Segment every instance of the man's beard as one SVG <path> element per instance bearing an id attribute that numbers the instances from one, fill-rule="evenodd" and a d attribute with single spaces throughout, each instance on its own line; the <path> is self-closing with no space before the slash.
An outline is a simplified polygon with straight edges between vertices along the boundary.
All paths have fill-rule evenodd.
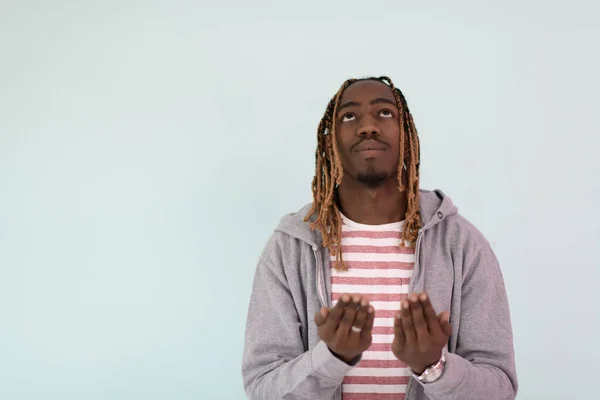
<path id="1" fill-rule="evenodd" d="M 367 171 L 358 173 L 356 177 L 357 181 L 372 189 L 377 187 L 381 185 L 386 182 L 389 177 L 389 173 L 382 171 L 378 171 L 373 168 L 369 168 Z"/>

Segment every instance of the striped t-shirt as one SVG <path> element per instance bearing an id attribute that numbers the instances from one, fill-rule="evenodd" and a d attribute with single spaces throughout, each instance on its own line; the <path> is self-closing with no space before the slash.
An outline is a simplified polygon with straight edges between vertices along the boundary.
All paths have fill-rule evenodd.
<path id="1" fill-rule="evenodd" d="M 399 247 L 404 221 L 381 225 L 365 225 L 354 222 L 342 215 L 342 255 L 347 271 L 337 271 L 332 266 L 332 301 L 334 306 L 344 293 L 352 294 L 357 293 L 368 299 L 376 311 L 372 333 L 372 343 L 368 350 L 363 352 L 361 361 L 345 376 L 342 386 L 342 400 L 381 400 L 390 399 L 401 400 L 405 398 L 405 393 L 410 374 L 408 368 L 392 354 L 391 347 L 394 336 L 394 316 L 400 309 L 400 301 L 407 297 L 409 281 L 413 273 L 415 254 L 413 247 Z M 332 255 L 331 260 L 336 261 Z"/>

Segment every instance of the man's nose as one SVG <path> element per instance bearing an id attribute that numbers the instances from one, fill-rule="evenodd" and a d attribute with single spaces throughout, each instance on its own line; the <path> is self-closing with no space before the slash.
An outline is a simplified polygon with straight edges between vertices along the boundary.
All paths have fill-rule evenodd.
<path id="1" fill-rule="evenodd" d="M 380 130 L 377 124 L 371 119 L 365 121 L 358 127 L 357 131 L 357 135 L 360 136 L 377 136 L 380 134 Z"/>

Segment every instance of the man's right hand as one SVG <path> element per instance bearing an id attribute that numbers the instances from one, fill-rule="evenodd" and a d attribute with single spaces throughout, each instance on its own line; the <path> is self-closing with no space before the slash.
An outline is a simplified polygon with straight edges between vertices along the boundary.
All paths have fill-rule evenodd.
<path id="1" fill-rule="evenodd" d="M 374 310 L 367 300 L 358 295 L 343 294 L 333 308 L 329 309 L 325 307 L 315 314 L 314 320 L 318 328 L 318 333 L 322 341 L 327 345 L 331 352 L 343 361 L 348 363 L 363 352 L 368 349 L 371 344 L 372 338 L 371 334 L 374 318 Z"/>

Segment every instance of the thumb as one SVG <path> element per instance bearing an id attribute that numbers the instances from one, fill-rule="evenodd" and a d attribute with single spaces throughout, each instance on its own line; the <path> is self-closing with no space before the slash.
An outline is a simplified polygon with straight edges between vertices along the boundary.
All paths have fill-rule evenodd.
<path id="1" fill-rule="evenodd" d="M 438 320 L 440 324 L 442 330 L 447 336 L 451 336 L 452 332 L 452 328 L 449 321 L 450 317 L 450 316 L 449 312 L 445 311 L 438 315 Z"/>
<path id="2" fill-rule="evenodd" d="M 328 308 L 324 307 L 322 307 L 320 311 L 315 314 L 314 322 L 315 322 L 317 326 L 319 326 L 326 322 L 329 312 Z"/>

